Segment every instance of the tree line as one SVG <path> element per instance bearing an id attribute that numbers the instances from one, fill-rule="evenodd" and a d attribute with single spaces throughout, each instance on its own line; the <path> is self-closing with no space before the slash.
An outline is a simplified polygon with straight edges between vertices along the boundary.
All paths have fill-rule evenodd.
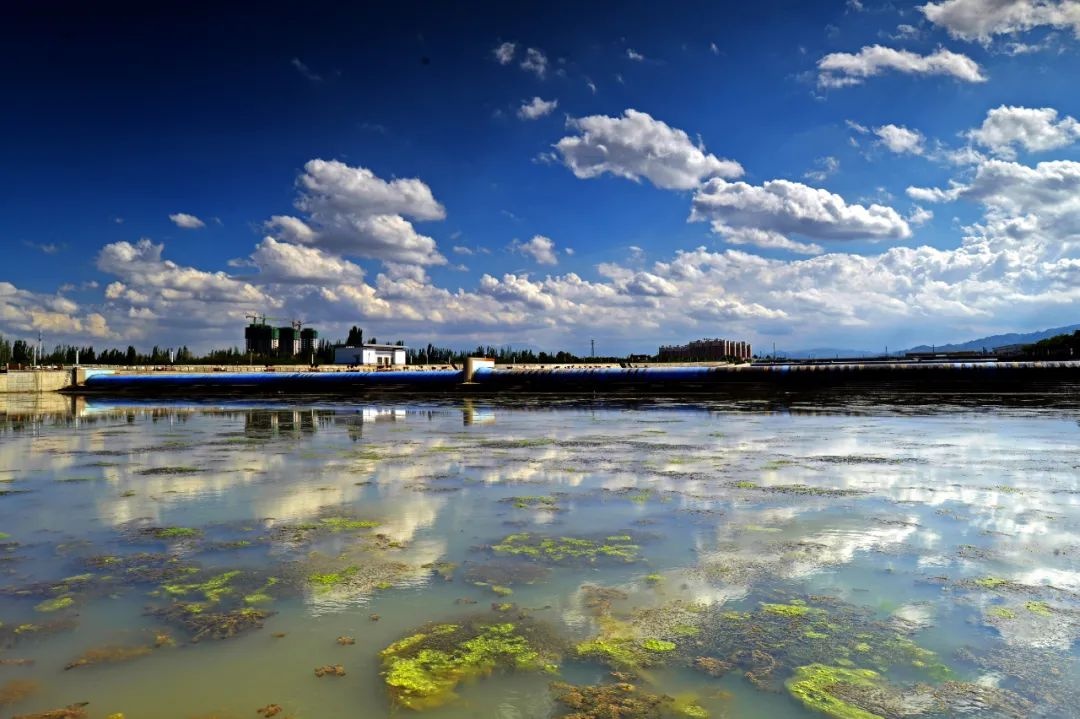
<path id="1" fill-rule="evenodd" d="M 125 349 L 114 348 L 98 349 L 91 345 L 59 344 L 43 351 L 37 362 L 42 365 L 74 365 L 77 359 L 79 364 L 124 365 L 150 365 L 187 364 L 239 365 L 246 364 L 269 365 L 307 363 L 313 358 L 306 356 L 294 357 L 290 356 L 251 354 L 238 347 L 211 350 L 204 354 L 196 354 L 186 346 L 177 347 L 171 357 L 169 348 L 155 346 L 148 352 L 141 351 L 131 344 Z M 468 356 L 491 357 L 501 364 L 534 364 L 577 363 L 589 361 L 612 362 L 623 361 L 625 357 L 594 357 L 584 358 L 566 351 L 549 352 L 480 345 L 473 349 L 458 349 L 436 346 L 430 343 L 423 347 L 408 348 L 406 352 L 409 364 L 461 364 Z M 21 339 L 11 341 L 0 334 L 0 365 L 28 366 L 34 362 L 34 344 Z M 333 343 L 323 340 L 318 345 L 313 357 L 316 364 L 331 364 L 334 360 L 334 347 L 343 343 Z M 364 343 L 362 330 L 353 327 L 345 343 L 350 346 L 358 346 Z M 376 338 L 371 337 L 366 342 L 376 344 Z M 399 339 L 395 344 L 404 345 Z"/>
<path id="2" fill-rule="evenodd" d="M 1054 336 L 1026 346 L 1024 354 L 1031 359 L 1053 359 L 1057 360 L 1080 359 L 1080 329 L 1070 334 L 1063 334 Z"/>

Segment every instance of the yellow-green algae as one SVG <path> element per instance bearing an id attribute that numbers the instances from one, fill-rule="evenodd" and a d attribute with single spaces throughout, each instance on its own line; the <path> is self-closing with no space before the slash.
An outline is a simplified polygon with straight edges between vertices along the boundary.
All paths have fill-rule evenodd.
<path id="1" fill-rule="evenodd" d="M 384 679 L 392 698 L 397 705 L 416 710 L 421 710 L 439 706 L 455 698 L 455 689 L 461 682 L 488 676 L 498 669 L 557 672 L 556 655 L 542 638 L 536 626 L 530 624 L 473 620 L 455 624 L 437 624 L 395 642 L 380 652 Z"/>
<path id="2" fill-rule="evenodd" d="M 73 606 L 75 602 L 73 598 L 69 596 L 64 596 L 45 600 L 34 606 L 35 611 L 46 613 L 58 611 Z"/>
<path id="3" fill-rule="evenodd" d="M 222 597 L 233 593 L 234 589 L 229 585 L 241 572 L 237 569 L 214 576 L 202 583 L 176 583 L 164 584 L 161 588 L 167 595 L 180 597 L 195 593 L 202 594 L 207 601 L 213 603 L 220 601 Z"/>
<path id="4" fill-rule="evenodd" d="M 801 604 L 794 603 L 788 604 L 762 603 L 761 608 L 764 613 L 785 617 L 802 617 L 812 612 L 813 610 Z"/>
<path id="5" fill-rule="evenodd" d="M 199 530 L 194 528 L 180 527 L 165 527 L 161 528 L 157 528 L 151 531 L 152 536 L 159 539 L 175 539 L 194 538 L 199 536 L 203 533 Z"/>
<path id="6" fill-rule="evenodd" d="M 860 708 L 840 698 L 832 692 L 841 685 L 872 688 L 879 684 L 879 674 L 869 669 L 854 669 L 818 664 L 811 665 L 797 667 L 794 676 L 785 683 L 790 694 L 808 708 L 837 719 L 884 719 L 881 715 L 875 714 Z"/>
<path id="7" fill-rule="evenodd" d="M 753 685 L 770 691 L 800 666 L 854 666 L 856 659 L 859 666 L 883 672 L 898 669 L 916 670 L 929 679 L 941 681 L 951 678 L 953 672 L 934 654 L 900 633 L 887 621 L 878 619 L 871 610 L 828 599 L 808 605 L 785 597 L 786 603 L 762 602 L 754 612 L 736 612 L 721 608 L 711 608 L 690 624 L 700 627 L 700 634 L 676 652 L 680 657 L 716 677 L 738 668 Z M 645 629 L 646 634 L 672 640 L 672 635 Z"/>
<path id="8" fill-rule="evenodd" d="M 639 546 L 633 543 L 633 538 L 629 535 L 613 535 L 600 540 L 577 537 L 548 537 L 531 533 L 510 534 L 500 542 L 492 546 L 492 550 L 498 554 L 524 557 L 540 561 L 556 563 L 569 562 L 584 562 L 593 563 L 604 560 L 631 563 L 639 560 Z"/>
<path id="9" fill-rule="evenodd" d="M 1042 601 L 1033 601 L 1026 601 L 1024 607 L 1029 611 L 1036 614 L 1044 616 L 1051 616 L 1052 612 L 1050 605 Z"/>
<path id="10" fill-rule="evenodd" d="M 334 532 L 339 532 L 373 528 L 379 526 L 380 522 L 373 520 L 361 520 L 342 517 L 327 517 L 320 520 L 322 526 L 329 529 Z"/>
<path id="11" fill-rule="evenodd" d="M 273 597 L 268 593 L 269 589 L 276 585 L 279 581 L 277 577 L 270 577 L 262 587 L 251 593 L 244 596 L 244 604 L 259 604 L 273 601 Z"/>

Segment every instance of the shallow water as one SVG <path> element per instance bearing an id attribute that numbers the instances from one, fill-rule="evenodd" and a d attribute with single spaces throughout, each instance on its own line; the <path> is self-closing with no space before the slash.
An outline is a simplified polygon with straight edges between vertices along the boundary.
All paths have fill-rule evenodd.
<path id="1" fill-rule="evenodd" d="M 1080 431 L 1069 407 L 897 405 L 864 399 L 842 406 L 791 409 L 720 404 L 653 403 L 645 405 L 550 403 L 210 404 L 87 402 L 0 418 L 0 696 L 0 716 L 30 714 L 84 701 L 89 717 L 249 717 L 271 703 L 283 707 L 279 717 L 384 716 L 398 711 L 383 681 L 380 650 L 426 624 L 479 616 L 486 622 L 541 622 L 558 646 L 558 673 L 499 670 L 457 687 L 454 698 L 422 713 L 432 717 L 550 717 L 565 713 L 548 688 L 553 679 L 583 685 L 607 681 L 612 668 L 574 648 L 597 637 L 634 643 L 657 637 L 678 647 L 649 655 L 648 666 L 620 667 L 638 687 L 718 717 L 814 717 L 784 686 L 797 666 L 817 662 L 876 670 L 926 716 L 1078 716 L 1080 598 Z M 222 639 L 200 631 L 184 617 L 246 610 L 267 612 L 264 622 Z M 1009 690 L 1005 709 L 982 696 L 930 707 L 926 688 L 964 681 Z M 594 556 L 558 559 L 525 548 L 561 538 L 590 541 Z M 129 649 L 127 660 L 66 667 L 92 647 Z M 606 609 L 589 606 L 587 585 L 616 588 L 623 594 Z M 785 648 L 749 644 L 771 632 L 799 637 Z M 700 671 L 699 656 L 733 663 L 720 678 Z M 346 676 L 315 677 L 315 667 L 339 664 Z M 510 594 L 492 589 L 506 580 Z"/>

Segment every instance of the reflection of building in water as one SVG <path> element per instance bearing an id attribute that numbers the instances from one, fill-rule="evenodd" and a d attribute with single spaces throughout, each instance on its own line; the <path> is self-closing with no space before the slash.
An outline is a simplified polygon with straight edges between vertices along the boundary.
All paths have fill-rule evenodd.
<path id="1" fill-rule="evenodd" d="M 352 413 L 336 412 L 332 421 L 337 425 L 342 425 L 346 427 L 349 437 L 355 441 L 363 437 L 363 425 L 368 424 L 404 421 L 407 415 L 407 410 L 403 408 L 387 408 L 365 407 L 359 409 Z"/>
<path id="2" fill-rule="evenodd" d="M 47 424 L 54 424 L 78 426 L 86 411 L 86 397 L 68 395 L 50 392 L 44 393 L 0 393 L 0 430 L 22 430 L 32 426 Z"/>
<path id="3" fill-rule="evenodd" d="M 326 413 L 313 409 L 297 410 L 285 409 L 287 410 L 253 410 L 245 414 L 245 436 L 263 438 L 270 436 L 290 436 L 297 437 L 314 433 L 317 425 L 323 419 L 319 416 Z"/>
<path id="4" fill-rule="evenodd" d="M 491 424 L 495 423 L 495 411 L 490 407 L 476 407 L 471 400 L 466 399 L 462 408 L 463 422 L 464 425 L 470 425 Z"/>

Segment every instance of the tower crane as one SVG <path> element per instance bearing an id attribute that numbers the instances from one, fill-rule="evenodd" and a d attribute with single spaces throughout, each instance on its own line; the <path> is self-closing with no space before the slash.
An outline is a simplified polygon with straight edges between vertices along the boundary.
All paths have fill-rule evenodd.
<path id="1" fill-rule="evenodd" d="M 292 327 L 298 331 L 302 329 L 303 323 L 302 321 L 289 318 L 276 317 L 249 313 L 244 315 L 254 323 L 265 324 L 267 319 L 274 321 L 289 322 Z"/>

